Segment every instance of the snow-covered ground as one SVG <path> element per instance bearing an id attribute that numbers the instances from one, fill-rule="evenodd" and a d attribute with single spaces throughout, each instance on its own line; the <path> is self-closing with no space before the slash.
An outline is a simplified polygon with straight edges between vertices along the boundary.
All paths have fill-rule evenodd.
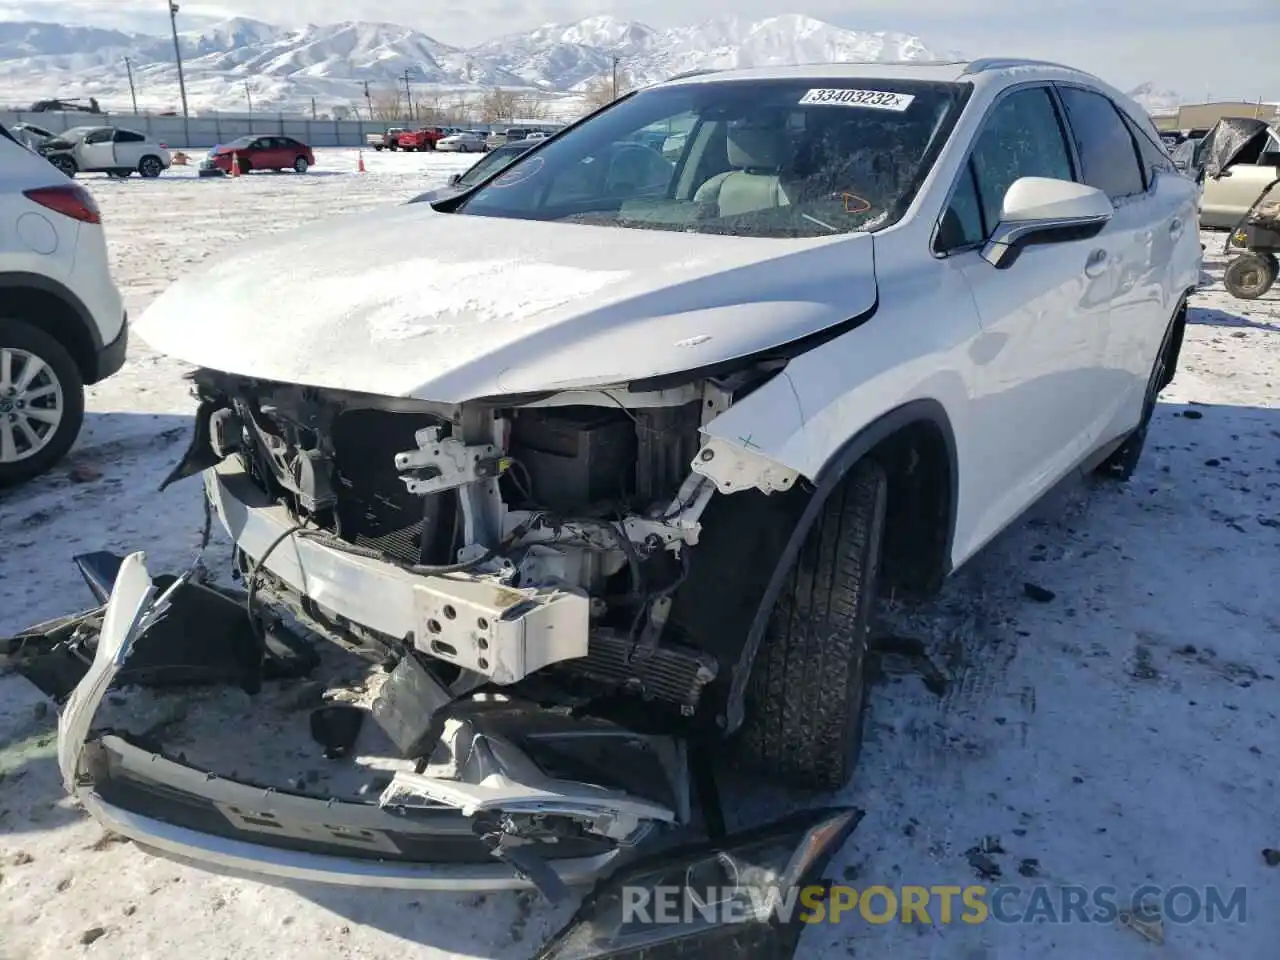
<path id="1" fill-rule="evenodd" d="M 1261 851 L 1280 847 L 1280 724 L 1280 291 L 1255 304 L 1230 299 L 1221 289 L 1221 235 L 1207 233 L 1209 287 L 1195 297 L 1179 376 L 1162 398 L 1141 470 L 1127 487 L 1077 485 L 999 538 L 928 607 L 895 610 L 858 779 L 845 798 L 868 811 L 830 873 L 854 886 L 973 883 L 1032 885 L 1247 887 L 1248 923 L 1164 923 L 1162 947 L 1122 924 L 995 924 L 869 924 L 858 917 L 807 932 L 802 957 L 996 958 L 1259 958 L 1275 955 L 1280 868 L 1268 866 Z M 53 757 L 53 712 L 24 680 L 0 676 L 0 958 L 277 958 L 526 957 L 565 917 L 528 895 L 463 896 L 277 887 L 207 875 L 112 841 L 64 799 Z M 195 553 L 200 525 L 198 484 L 186 482 L 157 497 L 154 488 L 185 447 L 192 406 L 180 377 L 185 368 L 134 343 L 126 370 L 90 391 L 85 431 L 75 451 L 53 475 L 0 499 L 0 635 L 90 604 L 70 558 L 81 551 L 146 549 L 153 572 L 185 566 Z M 374 209 L 438 185 L 475 158 L 366 153 L 369 173 L 358 175 L 354 151 L 327 151 L 315 172 L 203 181 L 179 170 L 155 182 L 84 178 L 104 208 L 114 270 L 135 314 L 180 273 L 227 245 L 332 213 Z M 733 782 L 731 819 L 740 822 L 802 801 Z M 1045 603 L 1028 597 L 1027 583 L 1054 593 Z M 228 714 L 228 735 L 245 742 Z M 226 558 L 220 539 L 210 560 Z"/>

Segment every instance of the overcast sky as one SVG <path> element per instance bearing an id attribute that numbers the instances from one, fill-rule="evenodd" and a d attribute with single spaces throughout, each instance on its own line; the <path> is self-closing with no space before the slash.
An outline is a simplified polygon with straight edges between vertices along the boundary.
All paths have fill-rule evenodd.
<path id="1" fill-rule="evenodd" d="M 1087 69 L 1124 88 L 1149 80 L 1195 101 L 1205 97 L 1280 100 L 1280 0 L 905 0 L 737 0 L 731 6 L 722 0 L 435 0 L 181 0 L 180 24 L 201 25 L 197 18 L 242 15 L 285 25 L 363 19 L 406 24 L 449 44 L 465 45 L 513 31 L 605 13 L 659 27 L 685 25 L 724 14 L 730 6 L 737 16 L 749 19 L 796 11 L 852 29 L 901 31 L 917 35 L 933 50 L 957 49 L 967 56 L 1000 55 L 1043 57 Z M 0 20 L 33 19 L 157 31 L 167 28 L 164 0 L 0 0 Z"/>

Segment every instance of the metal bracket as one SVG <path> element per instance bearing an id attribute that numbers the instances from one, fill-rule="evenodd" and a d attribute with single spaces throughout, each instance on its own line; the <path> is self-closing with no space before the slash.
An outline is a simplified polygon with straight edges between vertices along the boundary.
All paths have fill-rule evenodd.
<path id="1" fill-rule="evenodd" d="M 694 472 L 713 481 L 719 492 L 727 494 L 747 489 L 757 489 L 767 494 L 785 491 L 792 487 L 799 476 L 798 472 L 750 450 L 750 437 L 744 438 L 741 446 L 708 436 L 691 465 Z"/>
<path id="2" fill-rule="evenodd" d="M 495 444 L 469 445 L 462 440 L 451 437 L 440 438 L 440 427 L 428 427 L 414 433 L 418 449 L 397 453 L 393 459 L 397 470 L 406 475 L 401 478 L 410 493 L 421 495 L 436 493 L 479 481 L 498 477 L 509 464 Z"/>

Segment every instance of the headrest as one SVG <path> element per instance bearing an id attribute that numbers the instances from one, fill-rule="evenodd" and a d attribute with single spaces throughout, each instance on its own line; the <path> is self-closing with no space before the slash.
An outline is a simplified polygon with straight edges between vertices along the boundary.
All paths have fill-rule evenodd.
<path id="1" fill-rule="evenodd" d="M 782 166 L 786 143 L 785 130 L 776 127 L 742 126 L 731 125 L 726 132 L 727 159 L 730 166 L 743 170 L 759 170 L 776 171 Z"/>

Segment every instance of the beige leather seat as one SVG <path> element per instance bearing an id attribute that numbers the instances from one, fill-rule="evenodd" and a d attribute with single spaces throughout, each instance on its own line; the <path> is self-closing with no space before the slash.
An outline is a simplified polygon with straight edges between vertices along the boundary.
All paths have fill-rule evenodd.
<path id="1" fill-rule="evenodd" d="M 695 193 L 695 202 L 715 204 L 719 216 L 728 217 L 790 205 L 780 177 L 780 171 L 787 153 L 789 139 L 784 128 L 745 127 L 729 128 L 726 134 L 727 161 L 734 169 L 717 175 L 705 182 Z"/>

